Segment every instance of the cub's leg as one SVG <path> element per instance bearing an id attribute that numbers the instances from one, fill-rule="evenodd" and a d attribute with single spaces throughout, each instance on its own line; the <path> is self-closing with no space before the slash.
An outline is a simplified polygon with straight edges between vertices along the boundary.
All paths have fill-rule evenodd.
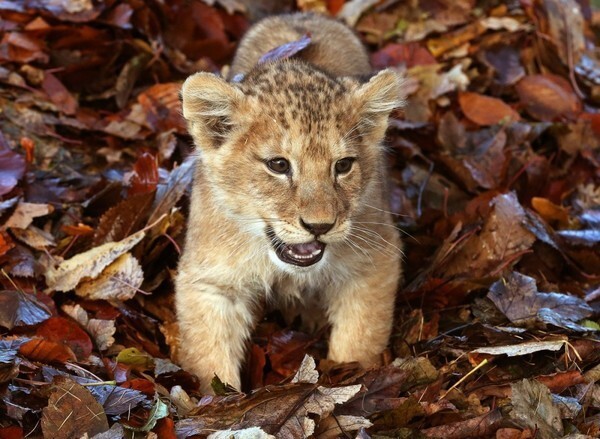
<path id="1" fill-rule="evenodd" d="M 400 262 L 395 266 L 389 265 L 366 278 L 353 280 L 339 290 L 329 292 L 330 301 L 328 309 L 328 315 L 332 328 L 329 344 L 329 350 L 328 357 L 337 362 L 359 361 L 364 367 L 380 364 L 380 355 L 387 346 L 393 323 L 395 297 L 400 275 Z"/>
<path id="2" fill-rule="evenodd" d="M 176 297 L 176 305 L 180 336 L 178 359 L 183 368 L 195 374 L 201 379 L 201 390 L 206 393 L 213 393 L 210 384 L 215 372 L 222 381 L 240 390 L 240 367 L 244 358 L 245 344 L 251 333 L 254 321 L 253 305 L 243 297 L 237 297 L 229 294 L 221 288 L 208 284 L 200 284 L 188 281 L 181 273 L 178 280 L 178 291 Z"/>

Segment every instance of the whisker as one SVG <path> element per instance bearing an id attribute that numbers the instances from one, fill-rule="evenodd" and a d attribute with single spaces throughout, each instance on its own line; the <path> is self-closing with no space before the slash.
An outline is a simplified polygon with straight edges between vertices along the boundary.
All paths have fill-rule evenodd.
<path id="1" fill-rule="evenodd" d="M 358 231 L 362 232 L 366 234 L 379 239 L 386 243 L 388 245 L 394 248 L 398 251 L 403 255 L 404 255 L 402 249 L 390 242 L 384 238 L 378 233 L 370 229 L 368 229 L 356 226 L 353 224 L 351 227 Z"/>
<path id="2" fill-rule="evenodd" d="M 366 224 L 379 225 L 393 228 L 404 234 L 419 243 L 418 239 L 417 239 L 412 235 L 403 229 L 393 224 L 389 224 L 378 222 L 366 222 L 354 221 L 353 224 Z"/>

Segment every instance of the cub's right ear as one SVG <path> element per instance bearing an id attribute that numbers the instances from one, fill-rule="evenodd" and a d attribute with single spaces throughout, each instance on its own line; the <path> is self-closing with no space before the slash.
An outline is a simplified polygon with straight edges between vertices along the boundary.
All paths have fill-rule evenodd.
<path id="1" fill-rule="evenodd" d="M 210 147 L 217 148 L 233 127 L 233 114 L 243 97 L 243 93 L 238 89 L 216 75 L 205 72 L 201 72 L 188 77 L 182 87 L 181 95 L 184 118 L 188 121 L 188 128 L 197 146 L 203 148 Z"/>

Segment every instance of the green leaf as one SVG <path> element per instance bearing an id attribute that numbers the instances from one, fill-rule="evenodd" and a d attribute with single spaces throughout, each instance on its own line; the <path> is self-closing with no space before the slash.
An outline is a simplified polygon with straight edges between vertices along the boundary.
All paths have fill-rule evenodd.
<path id="1" fill-rule="evenodd" d="M 117 356 L 116 361 L 120 363 L 132 366 L 132 367 L 145 370 L 153 368 L 153 358 L 146 354 L 140 351 L 136 348 L 126 348 L 121 351 Z"/>

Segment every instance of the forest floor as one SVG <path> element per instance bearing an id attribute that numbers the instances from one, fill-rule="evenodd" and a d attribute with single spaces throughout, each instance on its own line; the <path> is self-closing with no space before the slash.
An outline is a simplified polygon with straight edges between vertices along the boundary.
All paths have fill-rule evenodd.
<path id="1" fill-rule="evenodd" d="M 0 0 L 0 427 L 0 439 L 32 438 L 209 437 L 496 438 L 500 439 L 600 437 L 600 14 L 587 0 L 455 1 L 298 0 L 294 1 L 180 0 L 52 0 Z M 327 333 L 312 335 L 282 324 L 279 315 L 270 315 L 259 324 L 248 350 L 242 394 L 214 381 L 216 396 L 200 395 L 197 378 L 177 366 L 174 340 L 178 334 L 173 309 L 173 279 L 184 236 L 192 171 L 191 142 L 180 114 L 179 89 L 186 76 L 199 70 L 218 72 L 230 62 L 238 41 L 254 19 L 288 10 L 312 10 L 338 16 L 355 29 L 369 48 L 373 68 L 397 67 L 408 69 L 410 93 L 405 110 L 393 113 L 386 141 L 390 151 L 392 209 L 405 241 L 405 279 L 398 293 L 396 322 L 383 367 L 364 371 L 355 364 L 336 365 L 325 360 Z"/>

